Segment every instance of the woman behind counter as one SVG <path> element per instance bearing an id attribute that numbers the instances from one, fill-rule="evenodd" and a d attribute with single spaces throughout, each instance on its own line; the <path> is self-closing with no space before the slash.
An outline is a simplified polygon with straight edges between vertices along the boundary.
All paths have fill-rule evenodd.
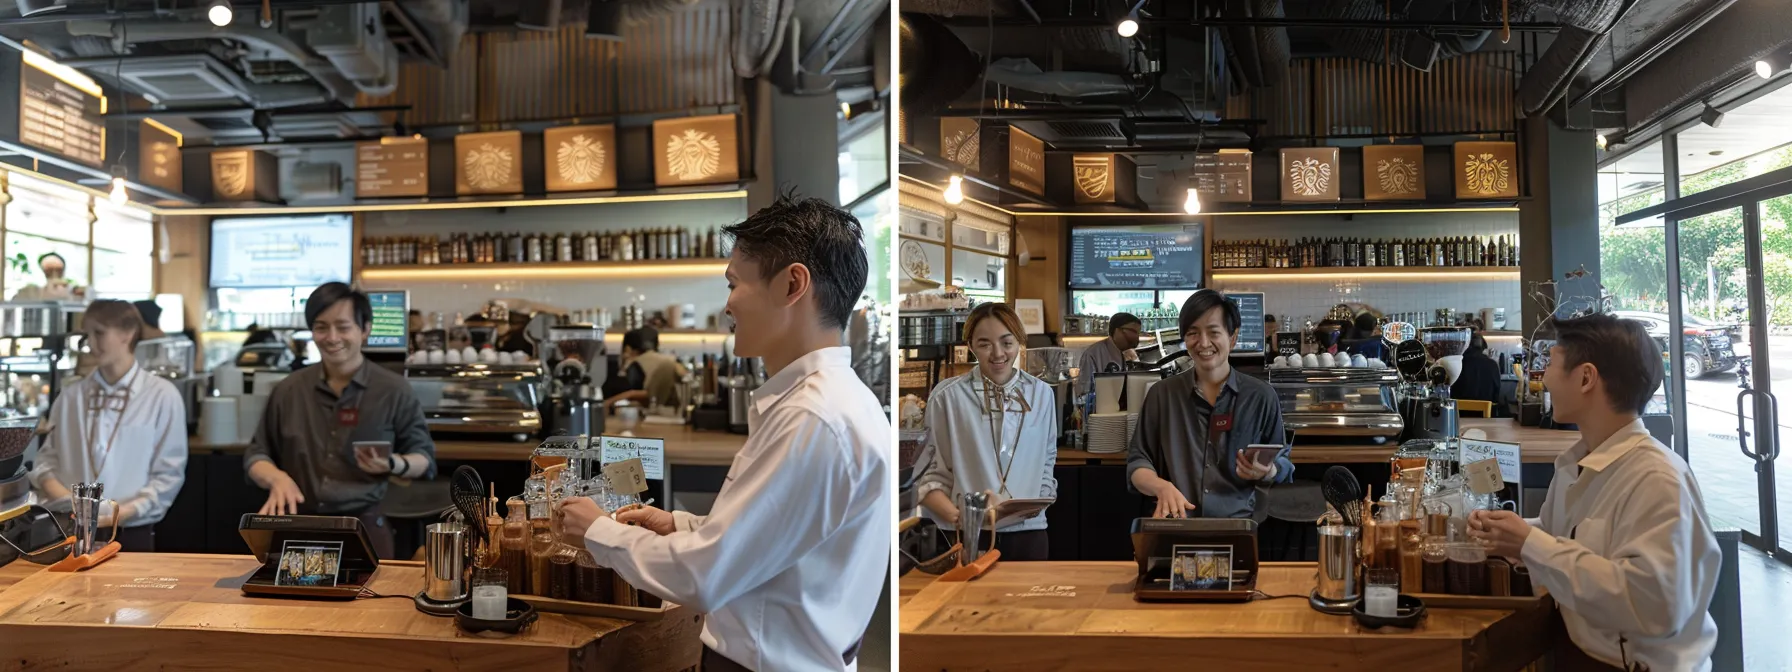
<path id="1" fill-rule="evenodd" d="M 935 454 L 918 481 L 917 492 L 931 519 L 947 532 L 956 530 L 961 495 L 968 493 L 990 491 L 992 504 L 1007 499 L 1056 498 L 1057 484 L 1054 475 L 1059 420 L 1052 390 L 1045 382 L 1019 369 L 1025 331 L 1017 315 L 1004 303 L 980 304 L 968 317 L 964 336 L 979 364 L 972 372 L 942 381 L 931 393 L 926 411 L 926 423 Z M 997 529 L 995 535 L 981 535 L 980 545 L 988 549 L 992 537 L 1004 560 L 1046 560 L 1048 555 L 1047 520 L 1044 513 Z"/>

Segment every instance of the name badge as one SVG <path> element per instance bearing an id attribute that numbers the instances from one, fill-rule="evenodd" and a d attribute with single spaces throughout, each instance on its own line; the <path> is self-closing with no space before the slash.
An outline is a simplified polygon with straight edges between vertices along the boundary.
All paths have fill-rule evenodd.
<path id="1" fill-rule="evenodd" d="M 1214 430 L 1219 432 L 1230 431 L 1232 427 L 1233 417 L 1231 414 L 1221 414 L 1213 417 L 1212 422 Z"/>
<path id="2" fill-rule="evenodd" d="M 358 425 L 358 408 L 340 408 L 338 411 L 338 421 L 340 427 L 353 427 Z"/>

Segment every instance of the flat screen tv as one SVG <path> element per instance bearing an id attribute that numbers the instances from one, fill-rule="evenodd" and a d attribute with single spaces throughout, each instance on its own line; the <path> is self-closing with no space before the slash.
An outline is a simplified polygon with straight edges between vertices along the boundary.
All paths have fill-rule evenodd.
<path id="1" fill-rule="evenodd" d="M 329 282 L 350 282 L 354 255 L 352 217 L 344 214 L 272 217 L 217 218 L 212 221 L 210 260 L 210 287 L 215 288 L 236 288 L 314 287 Z"/>
<path id="2" fill-rule="evenodd" d="M 1072 228 L 1069 257 L 1069 286 L 1075 289 L 1193 289 L 1202 287 L 1204 252 L 1201 227 L 1197 224 L 1142 226 L 1089 226 Z"/>

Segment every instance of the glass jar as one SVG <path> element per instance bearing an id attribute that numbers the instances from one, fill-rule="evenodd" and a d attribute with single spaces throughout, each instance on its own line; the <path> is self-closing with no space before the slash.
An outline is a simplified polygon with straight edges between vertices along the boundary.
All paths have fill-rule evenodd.
<path id="1" fill-rule="evenodd" d="M 499 567 L 508 573 L 507 578 L 510 593 L 519 594 L 528 592 L 529 580 L 528 576 L 530 529 L 523 500 L 518 497 L 512 497 L 507 502 L 507 516 L 499 539 L 500 557 Z"/>

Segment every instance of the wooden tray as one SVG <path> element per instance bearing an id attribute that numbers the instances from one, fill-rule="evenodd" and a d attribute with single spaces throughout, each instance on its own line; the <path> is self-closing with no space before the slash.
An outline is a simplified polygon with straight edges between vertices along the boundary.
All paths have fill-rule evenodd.
<path id="1" fill-rule="evenodd" d="M 1529 597 L 1502 597 L 1423 593 L 1412 594 L 1425 602 L 1426 608 L 1518 610 L 1525 610 L 1543 604 L 1548 597 L 1547 592 L 1540 586 L 1535 586 L 1536 595 Z"/>
<path id="2" fill-rule="evenodd" d="M 514 594 L 510 596 L 530 603 L 537 611 L 555 613 L 612 618 L 637 621 L 657 621 L 678 605 L 663 601 L 661 606 L 656 608 L 624 606 L 557 599 L 526 594 Z"/>

